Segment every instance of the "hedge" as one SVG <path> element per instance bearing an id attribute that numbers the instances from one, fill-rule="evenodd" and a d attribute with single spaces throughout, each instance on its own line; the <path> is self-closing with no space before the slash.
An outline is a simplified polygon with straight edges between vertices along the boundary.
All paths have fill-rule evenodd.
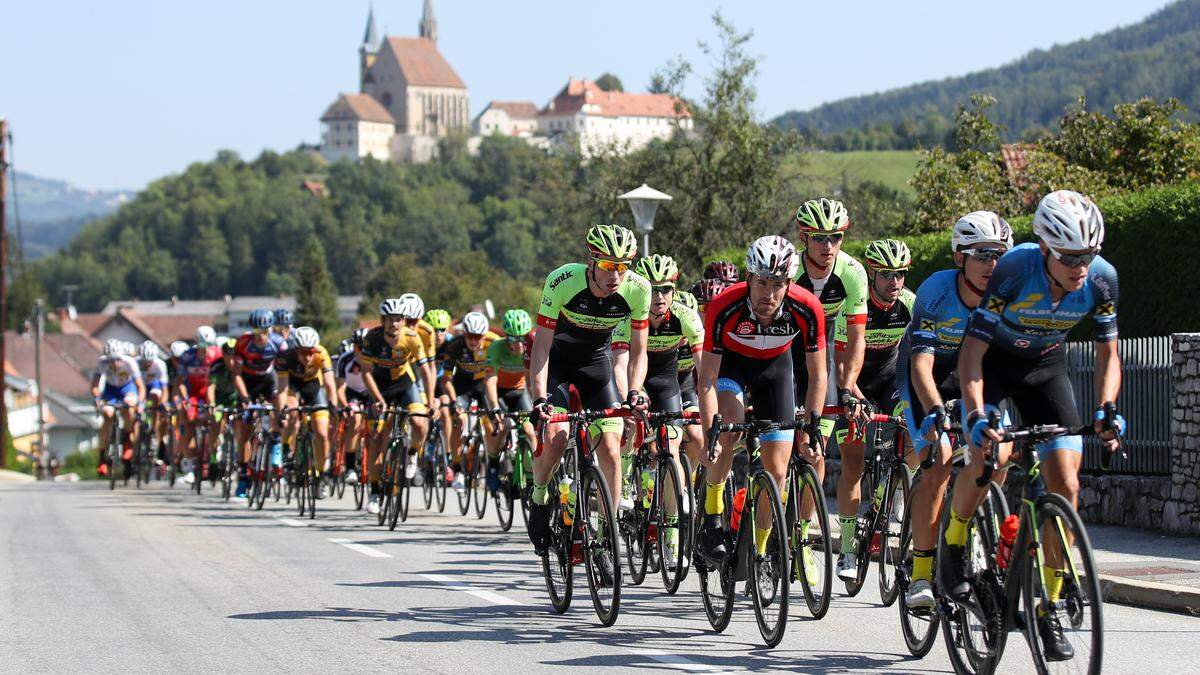
<path id="1" fill-rule="evenodd" d="M 1103 199 L 1099 203 L 1105 218 L 1106 228 L 1103 256 L 1117 268 L 1120 284 L 1119 319 L 1120 335 L 1130 338 L 1163 335 L 1175 332 L 1200 332 L 1200 183 L 1191 182 Z M 948 232 L 902 237 L 913 253 L 913 264 L 907 282 L 914 289 L 932 273 L 952 265 Z M 1018 243 L 1033 240 L 1030 215 L 1010 219 Z M 852 238 L 843 246 L 846 252 L 860 259 L 868 241 Z M 745 249 L 729 249 L 711 257 L 742 261 Z M 1077 332 L 1072 337 L 1085 337 L 1087 332 Z"/>

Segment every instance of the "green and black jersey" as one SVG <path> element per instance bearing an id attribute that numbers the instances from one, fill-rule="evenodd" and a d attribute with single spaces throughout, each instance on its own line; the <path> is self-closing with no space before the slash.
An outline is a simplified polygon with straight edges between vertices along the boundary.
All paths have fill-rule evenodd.
<path id="1" fill-rule="evenodd" d="M 210 386 L 215 388 L 215 404 L 231 408 L 237 404 L 238 396 L 232 373 L 226 366 L 223 358 L 210 366 L 208 380 Z"/>
<path id="2" fill-rule="evenodd" d="M 590 291 L 587 281 L 587 265 L 580 263 L 570 263 L 552 271 L 546 279 L 538 314 L 538 325 L 554 331 L 554 347 L 600 351 L 607 349 L 613 332 L 623 320 L 628 320 L 633 330 L 647 327 L 650 285 L 645 278 L 631 271 L 627 272 L 617 291 L 604 298 L 597 297 Z"/>
<path id="3" fill-rule="evenodd" d="M 880 377 L 891 378 L 894 372 L 900 343 L 911 321 L 915 294 L 905 287 L 896 301 L 887 306 L 882 305 L 873 298 L 869 298 L 865 334 L 865 352 L 863 366 L 858 379 L 860 384 Z M 845 348 L 847 321 L 840 315 L 836 321 L 835 334 L 835 346 L 839 351 Z"/>
<path id="4" fill-rule="evenodd" d="M 679 356 L 685 347 L 694 364 L 694 353 L 702 348 L 704 337 L 704 328 L 697 312 L 679 302 L 674 302 L 661 324 L 656 327 L 650 322 L 647 342 L 648 376 L 664 371 L 677 372 Z M 628 349 L 631 335 L 631 320 L 627 318 L 620 323 L 613 334 L 612 343 L 612 350 Z"/>
<path id="5" fill-rule="evenodd" d="M 835 317 L 843 317 L 849 324 L 860 324 L 866 321 L 868 293 L 868 283 L 865 269 L 862 264 L 843 251 L 839 251 L 829 275 L 823 279 L 814 279 L 809 276 L 802 263 L 795 283 L 813 293 L 823 306 L 826 320 L 827 339 L 832 336 L 835 328 Z"/>

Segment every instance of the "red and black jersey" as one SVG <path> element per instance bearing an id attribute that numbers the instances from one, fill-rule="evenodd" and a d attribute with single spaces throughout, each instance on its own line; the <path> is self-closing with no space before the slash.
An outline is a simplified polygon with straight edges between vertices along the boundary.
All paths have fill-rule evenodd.
<path id="1" fill-rule="evenodd" d="M 770 359 L 788 350 L 794 339 L 800 339 L 808 353 L 825 349 L 825 320 L 823 308 L 819 300 L 809 291 L 796 284 L 792 283 L 773 321 L 767 325 L 760 324 L 750 306 L 748 283 L 740 282 L 727 288 L 711 301 L 705 313 L 705 333 L 704 352 L 720 355 L 727 350 L 750 358 Z"/>

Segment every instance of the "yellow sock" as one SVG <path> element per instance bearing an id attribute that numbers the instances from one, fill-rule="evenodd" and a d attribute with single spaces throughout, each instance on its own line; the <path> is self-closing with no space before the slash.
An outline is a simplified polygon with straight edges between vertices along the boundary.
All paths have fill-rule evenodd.
<path id="1" fill-rule="evenodd" d="M 912 579 L 914 582 L 919 580 L 932 581 L 933 575 L 934 550 L 917 550 L 913 549 L 913 564 Z"/>
<path id="2" fill-rule="evenodd" d="M 710 515 L 718 515 L 723 513 L 724 503 L 723 497 L 725 489 L 725 482 L 723 481 L 716 485 L 706 482 L 705 503 L 705 512 Z"/>
<path id="3" fill-rule="evenodd" d="M 757 554 L 761 556 L 765 555 L 769 539 L 772 532 L 772 527 L 762 528 L 756 528 L 755 529 Z"/>
<path id="4" fill-rule="evenodd" d="M 951 507 L 950 519 L 945 532 L 945 540 L 948 545 L 957 546 L 965 546 L 968 533 L 968 526 L 970 518 L 963 518 Z"/>
<path id="5" fill-rule="evenodd" d="M 1065 571 L 1060 569 L 1054 568 L 1047 564 L 1042 567 L 1042 571 L 1047 601 L 1050 604 L 1057 602 L 1061 593 Z"/>

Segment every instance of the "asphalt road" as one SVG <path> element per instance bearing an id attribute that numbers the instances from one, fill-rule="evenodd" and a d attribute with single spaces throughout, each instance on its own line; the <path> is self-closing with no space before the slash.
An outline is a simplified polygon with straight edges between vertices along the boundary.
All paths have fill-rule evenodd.
<path id="1" fill-rule="evenodd" d="M 425 512 L 416 497 L 409 520 L 390 533 L 352 510 L 351 499 L 320 501 L 317 521 L 299 521 L 294 510 L 270 502 L 262 512 L 247 511 L 242 502 L 224 503 L 211 492 L 199 498 L 179 487 L 108 491 L 106 484 L 0 484 L 0 670 L 10 672 L 148 671 L 163 672 L 325 672 L 398 670 L 404 672 L 583 672 L 611 667 L 698 672 L 741 670 L 945 672 L 951 670 L 941 641 L 925 659 L 911 660 L 900 635 L 896 608 L 880 608 L 873 572 L 863 592 L 853 600 L 837 595 L 826 618 L 814 622 L 799 602 L 791 610 L 787 636 L 775 650 L 763 649 L 749 601 L 739 599 L 731 626 L 721 635 L 711 632 L 692 575 L 677 596 L 665 596 L 657 576 L 623 593 L 620 618 L 610 629 L 598 625 L 580 568 L 574 607 L 561 617 L 550 609 L 539 566 L 517 518 L 513 532 L 501 534 L 491 511 L 483 520 Z M 1200 619 L 1106 604 L 1106 672 L 1194 672 Z M 1033 669 L 1022 637 L 1013 635 L 1001 666 L 1002 672 L 1026 672 Z"/>

